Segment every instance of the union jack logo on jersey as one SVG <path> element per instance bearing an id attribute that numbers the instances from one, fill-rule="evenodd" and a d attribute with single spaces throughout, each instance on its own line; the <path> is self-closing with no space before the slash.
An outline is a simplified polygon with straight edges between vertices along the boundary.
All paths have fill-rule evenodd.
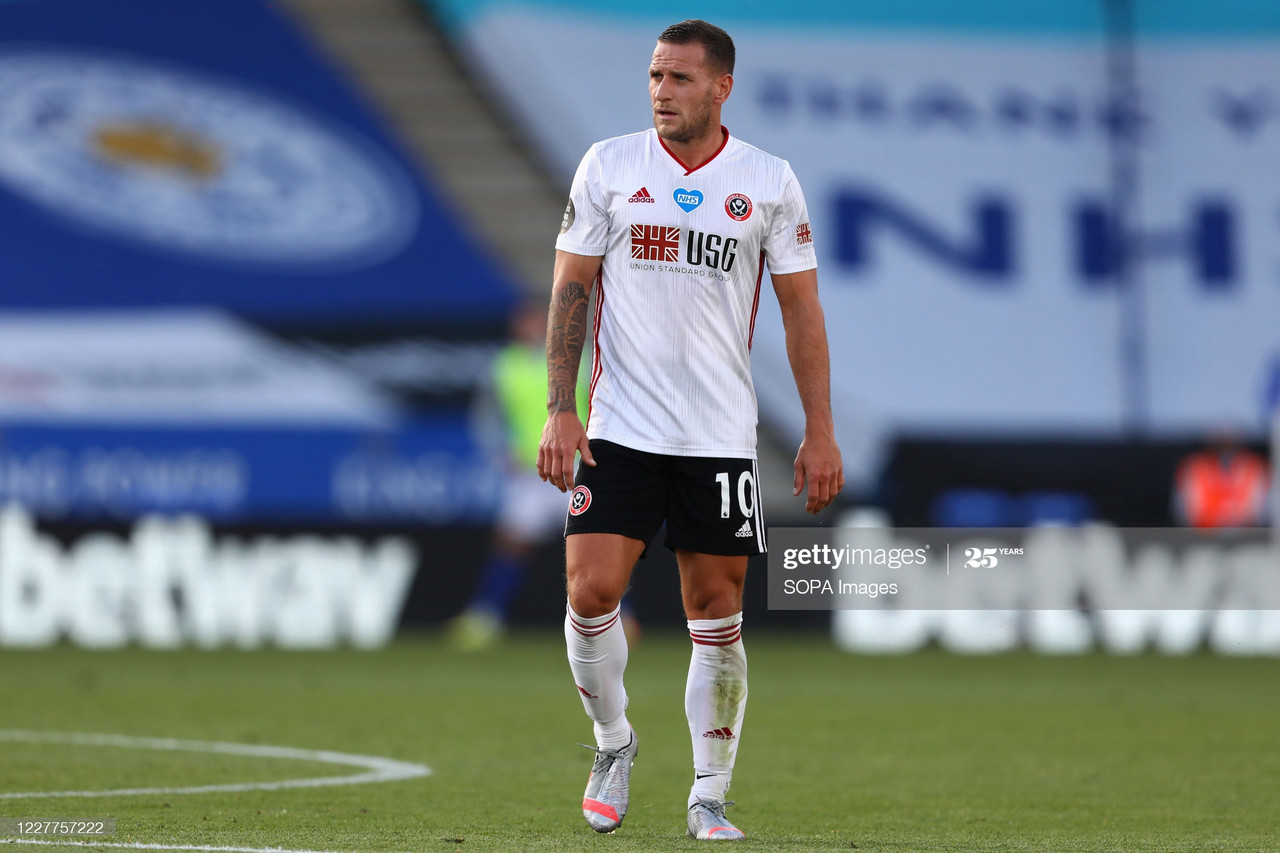
<path id="1" fill-rule="evenodd" d="M 680 228 L 674 227 L 647 225 L 631 225 L 631 258 L 635 260 L 670 262 L 678 262 L 679 258 Z"/>

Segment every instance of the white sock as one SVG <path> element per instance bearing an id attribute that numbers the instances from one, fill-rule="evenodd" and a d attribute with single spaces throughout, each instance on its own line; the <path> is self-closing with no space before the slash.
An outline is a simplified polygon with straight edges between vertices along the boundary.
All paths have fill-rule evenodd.
<path id="1" fill-rule="evenodd" d="M 690 807 L 699 798 L 723 802 L 730 784 L 747 698 L 747 661 L 740 635 L 742 616 L 741 612 L 723 619 L 687 621 L 693 647 L 684 703 L 692 740 L 695 776 L 688 803 Z"/>
<path id="2" fill-rule="evenodd" d="M 627 700 L 623 677 L 628 658 L 628 648 L 620 617 L 620 607 L 601 617 L 583 618 L 567 607 L 565 633 L 570 667 L 587 715 L 593 720 L 597 745 L 603 748 L 617 749 L 629 744 L 631 737 L 630 725 L 625 715 Z"/>

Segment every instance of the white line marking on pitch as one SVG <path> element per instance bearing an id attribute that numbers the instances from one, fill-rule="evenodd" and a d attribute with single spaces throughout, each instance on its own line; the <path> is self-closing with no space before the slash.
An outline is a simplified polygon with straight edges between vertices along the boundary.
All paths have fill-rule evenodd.
<path id="1" fill-rule="evenodd" d="M 172 845 L 153 843 L 108 842 L 90 841 L 31 839 L 17 839 L 5 838 L 0 840 L 0 844 L 24 844 L 58 846 L 77 846 L 119 848 L 149 850 L 190 851 L 212 851 L 216 853 L 333 853 L 333 851 L 319 851 L 290 849 L 275 847 L 261 848 L 226 846 L 196 845 Z"/>
<path id="2" fill-rule="evenodd" d="M 431 776 L 432 770 L 424 765 L 381 757 L 275 746 L 138 737 L 108 734 L 57 733 L 16 730 L 0 730 L 0 741 L 129 748 L 238 755 L 265 758 L 309 761 L 363 768 L 365 772 L 342 776 L 319 777 L 260 782 L 218 784 L 183 787 L 161 787 L 40 792 L 0 792 L 0 799 L 11 799 L 191 794 L 269 790 L 377 783 Z M 251 853 L 249 848 L 160 847 L 155 849 L 244 851 Z"/>

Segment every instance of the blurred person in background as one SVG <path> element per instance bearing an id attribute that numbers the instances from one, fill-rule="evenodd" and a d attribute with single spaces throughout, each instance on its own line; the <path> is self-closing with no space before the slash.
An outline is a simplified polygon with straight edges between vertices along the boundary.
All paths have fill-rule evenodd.
<path id="1" fill-rule="evenodd" d="M 583 799 L 583 815 L 592 830 L 612 833 L 626 816 L 637 737 L 626 715 L 628 697 L 623 681 L 628 651 L 618 604 L 649 541 L 665 521 L 665 545 L 676 553 L 692 651 L 684 699 L 695 772 L 687 803 L 687 834 L 699 840 L 735 840 L 745 837 L 724 815 L 747 699 L 747 665 L 741 637 L 742 599 L 748 556 L 766 551 L 756 460 L 757 407 L 748 356 L 766 259 L 786 332 L 787 350 L 807 422 L 794 467 L 793 494 L 806 492 L 806 510 L 816 514 L 836 497 L 845 481 L 831 413 L 828 349 L 807 208 L 789 164 L 731 136 L 719 119 L 733 86 L 735 47 L 727 32 L 704 21 L 690 19 L 661 33 L 648 70 L 653 129 L 596 143 L 585 155 L 574 178 L 557 245 L 547 349 L 550 394 L 538 465 L 540 475 L 571 496 L 566 534 L 567 606 L 565 633 L 571 671 L 596 737 L 595 756 Z M 590 420 L 584 429 L 575 395 L 579 363 L 588 333 L 587 300 L 597 286 Z"/>
<path id="2" fill-rule="evenodd" d="M 450 643 L 459 651 L 479 651 L 496 645 L 505 633 L 510 607 L 525 582 L 528 564 L 536 549 L 563 535 L 568 503 L 564 496 L 547 488 L 537 474 L 538 449 L 546 416 L 547 388 L 546 336 L 547 314 L 544 306 L 530 302 L 520 305 L 510 320 L 511 341 L 494 358 L 491 379 L 493 394 L 503 427 L 505 471 L 494 534 L 493 546 L 483 566 L 477 587 L 467 607 L 446 626 Z M 629 640 L 639 638 L 639 626 L 629 605 L 624 607 L 623 619 Z M 585 392 L 579 412 L 586 417 Z"/>
<path id="3" fill-rule="evenodd" d="M 1183 460 L 1176 473 L 1174 492 L 1174 511 L 1178 523 L 1188 527 L 1207 528 L 1228 528 L 1261 526 L 1267 524 L 1268 502 L 1271 479 L 1268 463 L 1262 456 L 1247 449 L 1233 431 L 1223 430 L 1212 437 L 1207 448 L 1191 454 Z"/>

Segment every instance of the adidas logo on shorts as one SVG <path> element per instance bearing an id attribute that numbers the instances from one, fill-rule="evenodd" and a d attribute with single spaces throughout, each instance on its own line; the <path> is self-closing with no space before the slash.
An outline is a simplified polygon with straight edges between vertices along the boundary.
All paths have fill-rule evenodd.
<path id="1" fill-rule="evenodd" d="M 735 537 L 740 538 L 747 538 L 752 537 L 755 535 L 752 529 L 749 521 L 744 521 L 743 525 L 738 530 L 735 534 Z"/>

